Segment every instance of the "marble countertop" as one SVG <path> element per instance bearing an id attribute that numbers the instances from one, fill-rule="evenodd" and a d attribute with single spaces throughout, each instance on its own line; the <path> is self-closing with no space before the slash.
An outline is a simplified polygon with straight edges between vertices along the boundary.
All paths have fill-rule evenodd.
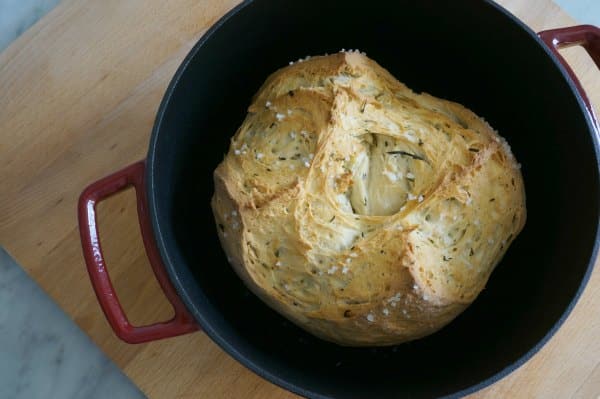
<path id="1" fill-rule="evenodd" d="M 93 399 L 100 398 L 144 398 L 143 394 L 96 346 L 73 322 L 0 247 L 0 398 L 26 399 L 79 398 Z M 61 0 L 0 0 L 0 52 L 53 7 Z M 600 0 L 554 0 L 564 9 L 582 23 L 600 25 Z"/>
<path id="2" fill-rule="evenodd" d="M 121 399 L 133 399 L 145 397 L 131 381 L 100 350 L 10 257 L 4 250 L 0 249 L 0 398 L 23 399 L 85 399 Z"/>

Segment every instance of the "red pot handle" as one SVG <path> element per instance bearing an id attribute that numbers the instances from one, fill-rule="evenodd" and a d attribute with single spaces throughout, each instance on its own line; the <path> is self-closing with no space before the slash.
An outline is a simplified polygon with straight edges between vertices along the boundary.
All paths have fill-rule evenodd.
<path id="1" fill-rule="evenodd" d="M 172 285 L 163 265 L 155 243 L 149 219 L 146 199 L 144 178 L 145 162 L 140 161 L 102 179 L 97 181 L 86 188 L 79 198 L 78 209 L 79 227 L 83 252 L 91 282 L 104 314 L 117 336 L 124 341 L 130 343 L 141 343 L 180 335 L 198 330 L 198 326 L 178 296 Z M 138 327 L 131 325 L 121 306 L 116 293 L 112 285 L 105 263 L 98 232 L 96 212 L 96 203 L 131 186 L 136 190 L 138 217 L 143 241 L 148 258 L 157 279 L 165 295 L 174 308 L 175 315 L 171 320 Z"/>
<path id="2" fill-rule="evenodd" d="M 588 53 L 599 69 L 600 67 L 600 28 L 590 25 L 580 25 L 571 27 L 547 30 L 537 34 L 562 64 L 576 86 L 597 129 L 600 129 L 594 110 L 589 100 L 578 79 L 571 68 L 558 50 L 564 48 L 576 45 L 582 46 Z"/>

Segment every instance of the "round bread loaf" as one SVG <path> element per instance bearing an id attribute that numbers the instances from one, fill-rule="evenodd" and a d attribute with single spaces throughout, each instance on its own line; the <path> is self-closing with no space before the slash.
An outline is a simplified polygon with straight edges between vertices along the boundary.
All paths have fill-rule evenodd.
<path id="1" fill-rule="evenodd" d="M 309 58 L 274 72 L 255 96 L 242 125 L 232 139 L 229 152 L 214 172 L 215 192 L 212 203 L 221 243 L 234 269 L 252 291 L 275 310 L 314 335 L 342 345 L 359 346 L 391 345 L 413 340 L 439 330 L 472 303 L 483 288 L 493 270 L 526 221 L 525 194 L 519 166 L 505 141 L 482 119 L 459 104 L 411 91 L 375 62 L 359 52 L 341 52 L 334 55 Z"/>

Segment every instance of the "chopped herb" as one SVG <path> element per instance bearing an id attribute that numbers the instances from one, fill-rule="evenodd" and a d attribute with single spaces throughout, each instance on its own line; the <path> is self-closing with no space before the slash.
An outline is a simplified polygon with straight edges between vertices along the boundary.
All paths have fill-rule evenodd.
<path id="1" fill-rule="evenodd" d="M 470 251 L 469 256 L 473 256 L 474 254 L 473 248 L 471 248 Z"/>
<path id="2" fill-rule="evenodd" d="M 291 89 L 288 93 L 289 96 L 292 97 L 294 96 L 294 91 L 292 90 Z"/>
<path id="3" fill-rule="evenodd" d="M 288 159 L 285 157 L 279 157 L 278 159 L 282 161 L 284 161 Z"/>
<path id="4" fill-rule="evenodd" d="M 329 221 L 329 223 L 333 222 L 335 220 L 336 216 L 334 215 Z"/>
<path id="5" fill-rule="evenodd" d="M 450 257 L 446 257 L 444 254 L 443 259 L 443 261 L 447 262 L 448 261 L 453 259 Z"/>
<path id="6" fill-rule="evenodd" d="M 364 100 L 361 106 L 360 111 L 362 113 L 364 113 L 366 105 L 366 100 Z"/>
<path id="7" fill-rule="evenodd" d="M 364 206 L 367 206 L 367 199 L 365 196 L 363 199 Z"/>
<path id="8" fill-rule="evenodd" d="M 274 121 L 269 127 L 270 128 L 274 128 L 272 127 L 276 126 L 276 124 Z"/>
<path id="9" fill-rule="evenodd" d="M 269 172 L 273 171 L 269 168 L 265 169 Z"/>
<path id="10" fill-rule="evenodd" d="M 387 147 L 388 147 L 388 141 L 384 141 L 384 146 Z"/>
<path id="11" fill-rule="evenodd" d="M 424 143 L 419 137 L 418 144 L 420 146 L 422 146 Z"/>
<path id="12" fill-rule="evenodd" d="M 278 257 L 280 256 L 280 251 L 278 248 L 275 252 L 275 256 Z"/>
<path id="13" fill-rule="evenodd" d="M 361 232 L 361 237 L 364 238 L 364 232 Z"/>
<path id="14" fill-rule="evenodd" d="M 423 161 L 427 161 L 426 160 L 424 157 L 414 154 L 404 151 L 398 150 L 396 151 L 388 151 L 387 154 L 392 155 L 402 155 L 411 157 L 411 158 Z"/>
<path id="15" fill-rule="evenodd" d="M 479 152 L 479 149 L 472 147 L 468 149 L 470 150 L 469 151 L 477 153 Z"/>
<path id="16" fill-rule="evenodd" d="M 346 310 L 344 313 L 344 317 L 348 318 L 352 316 L 352 311 L 350 310 Z"/>
<path id="17" fill-rule="evenodd" d="M 492 198 L 488 201 L 490 202 L 494 202 L 495 200 L 495 198 Z"/>

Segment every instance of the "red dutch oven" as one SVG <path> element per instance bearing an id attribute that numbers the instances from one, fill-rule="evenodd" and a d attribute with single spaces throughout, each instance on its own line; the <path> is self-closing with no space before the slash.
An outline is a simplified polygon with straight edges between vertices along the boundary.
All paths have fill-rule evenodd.
<path id="1" fill-rule="evenodd" d="M 295 393 L 312 398 L 398 398 L 460 397 L 493 383 L 524 363 L 549 340 L 570 313 L 589 278 L 598 250 L 599 194 L 599 154 L 598 125 L 588 98 L 558 50 L 571 45 L 582 45 L 600 67 L 600 29 L 592 26 L 578 26 L 535 33 L 492 1 L 457 0 L 450 2 L 433 1 L 345 1 L 311 0 L 299 2 L 245 1 L 222 18 L 196 44 L 177 71 L 162 101 L 151 137 L 147 158 L 88 186 L 81 195 L 78 212 L 83 251 L 94 290 L 111 327 L 124 342 L 140 343 L 202 330 L 227 352 L 257 374 Z M 302 56 L 336 52 L 341 48 L 360 48 L 411 88 L 462 103 L 488 120 L 509 142 L 522 167 L 527 193 L 528 222 L 474 304 L 446 328 L 424 339 L 389 348 L 345 348 L 317 339 L 284 319 L 250 293 L 229 266 L 219 244 L 210 206 L 213 189 L 212 173 L 228 148 L 229 140 L 243 120 L 251 97 L 271 72 Z M 120 305 L 103 258 L 95 211 L 97 203 L 131 186 L 136 188 L 138 212 L 144 246 L 157 279 L 176 312 L 173 319 L 145 326 L 132 326 Z"/>

